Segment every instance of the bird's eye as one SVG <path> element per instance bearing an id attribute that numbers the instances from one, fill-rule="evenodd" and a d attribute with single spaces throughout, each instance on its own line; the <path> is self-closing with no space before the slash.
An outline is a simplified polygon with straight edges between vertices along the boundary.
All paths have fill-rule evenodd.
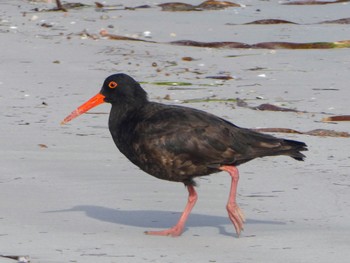
<path id="1" fill-rule="evenodd" d="M 117 87 L 118 85 L 115 81 L 111 81 L 111 83 L 110 81 L 108 85 L 109 87 L 109 88 L 113 89 Z"/>

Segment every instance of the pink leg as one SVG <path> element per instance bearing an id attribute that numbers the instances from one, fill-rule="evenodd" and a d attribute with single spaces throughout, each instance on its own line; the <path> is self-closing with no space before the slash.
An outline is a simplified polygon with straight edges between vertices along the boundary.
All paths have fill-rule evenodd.
<path id="1" fill-rule="evenodd" d="M 221 166 L 220 169 L 228 172 L 230 175 L 232 179 L 230 192 L 228 202 L 226 207 L 228 212 L 229 217 L 235 228 L 238 237 L 243 229 L 243 224 L 245 220 L 244 214 L 243 213 L 239 207 L 236 202 L 236 198 L 237 188 L 239 178 L 239 174 L 238 169 L 234 166 Z"/>
<path id="2" fill-rule="evenodd" d="M 195 204 L 197 200 L 197 194 L 194 188 L 194 186 L 188 184 L 187 188 L 189 193 L 188 201 L 184 211 L 181 216 L 177 224 L 171 228 L 169 229 L 158 231 L 147 231 L 144 233 L 150 235 L 154 235 L 169 236 L 170 235 L 174 237 L 179 236 L 182 234 L 184 227 L 189 215 Z"/>

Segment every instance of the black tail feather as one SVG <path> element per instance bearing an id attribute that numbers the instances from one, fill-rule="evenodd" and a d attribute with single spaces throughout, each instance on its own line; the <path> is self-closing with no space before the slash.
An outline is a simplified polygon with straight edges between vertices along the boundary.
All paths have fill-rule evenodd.
<path id="1" fill-rule="evenodd" d="M 287 155 L 299 161 L 304 161 L 305 155 L 300 152 L 303 151 L 308 151 L 307 145 L 303 142 L 292 140 L 284 139 L 282 143 L 281 152 L 282 154 Z"/>

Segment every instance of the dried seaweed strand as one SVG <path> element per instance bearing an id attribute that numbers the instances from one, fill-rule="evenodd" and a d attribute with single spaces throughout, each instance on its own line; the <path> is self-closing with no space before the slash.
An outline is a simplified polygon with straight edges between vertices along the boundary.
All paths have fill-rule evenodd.
<path id="1" fill-rule="evenodd" d="M 350 121 L 350 115 L 337 115 L 339 116 L 334 116 L 326 117 L 322 119 L 323 122 L 327 122 L 342 121 Z"/>
<path id="2" fill-rule="evenodd" d="M 285 128 L 259 128 L 255 129 L 251 129 L 258 132 L 266 132 L 283 133 L 302 134 L 313 136 L 328 137 L 342 137 L 346 138 L 350 137 L 350 133 L 346 132 L 340 132 L 332 130 L 322 129 L 316 129 L 309 131 L 305 132 L 301 132 L 293 129 Z"/>

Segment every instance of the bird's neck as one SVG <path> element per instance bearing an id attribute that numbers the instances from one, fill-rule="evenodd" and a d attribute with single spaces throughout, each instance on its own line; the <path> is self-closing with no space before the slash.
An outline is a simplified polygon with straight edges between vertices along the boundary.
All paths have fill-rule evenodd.
<path id="1" fill-rule="evenodd" d="M 125 155 L 133 162 L 132 158 L 133 155 L 131 150 L 132 140 L 134 132 L 136 126 L 139 122 L 138 113 L 142 110 L 142 106 L 138 107 L 127 107 L 124 105 L 120 105 L 112 104 L 112 107 L 109 118 L 109 130 L 116 145 L 121 152 Z"/>
<path id="2" fill-rule="evenodd" d="M 119 133 L 120 129 L 127 129 L 130 124 L 131 126 L 133 122 L 138 121 L 135 118 L 144 106 L 148 103 L 149 103 L 146 99 L 145 101 L 140 101 L 137 103 L 133 103 L 131 104 L 124 101 L 119 103 L 112 103 L 112 107 L 110 112 L 109 121 L 109 128 L 111 133 Z"/>
<path id="3" fill-rule="evenodd" d="M 135 127 L 138 123 L 142 117 L 141 111 L 151 102 L 148 101 L 147 94 L 141 87 L 133 88 L 133 92 L 132 96 L 129 96 L 121 94 L 117 97 L 115 97 L 115 101 L 111 102 L 112 106 L 109 118 L 109 129 L 112 136 L 118 148 L 123 152 L 121 148 L 128 144 L 126 141 L 129 140 L 134 132 Z"/>

